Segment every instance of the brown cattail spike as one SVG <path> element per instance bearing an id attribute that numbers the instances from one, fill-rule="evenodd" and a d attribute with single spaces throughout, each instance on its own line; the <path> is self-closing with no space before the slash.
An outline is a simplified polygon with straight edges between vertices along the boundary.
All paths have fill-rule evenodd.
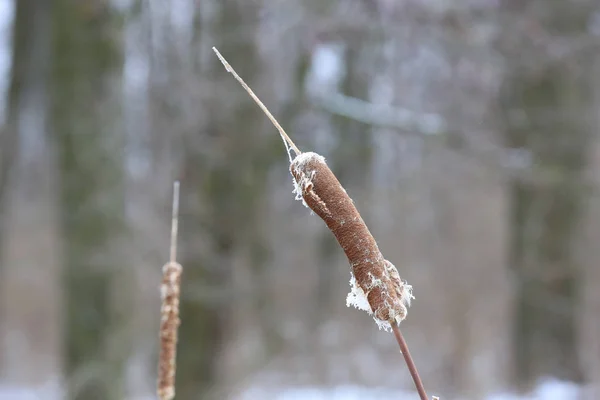
<path id="1" fill-rule="evenodd" d="M 157 392 L 160 400 L 170 400 L 174 398 L 175 390 L 176 355 L 177 339 L 177 331 L 180 323 L 179 314 L 179 306 L 180 284 L 182 269 L 181 265 L 175 262 L 169 262 L 163 266 L 163 278 L 161 288 L 161 296 L 162 300 L 160 330 L 160 346 L 158 379 Z"/>
<path id="2" fill-rule="evenodd" d="M 182 266 L 176 262 L 176 253 L 178 218 L 179 196 L 179 182 L 175 182 L 174 187 L 170 255 L 170 261 L 164 265 L 162 270 L 163 274 L 161 289 L 161 316 L 159 336 L 160 345 L 158 369 L 157 392 L 158 400 L 170 400 L 175 397 L 176 352 L 178 335 L 178 328 L 180 324 L 179 314 L 180 290 L 181 284 Z"/>
<path id="3" fill-rule="evenodd" d="M 406 316 L 412 295 L 412 287 L 402 281 L 394 265 L 383 257 L 375 241 L 351 199 L 327 165 L 323 157 L 313 152 L 307 152 L 299 155 L 291 162 L 290 170 L 295 180 L 297 199 L 302 199 L 304 204 L 321 217 L 334 235 L 345 253 L 352 267 L 351 292 L 348 296 L 347 303 L 372 314 L 380 328 L 391 330 L 391 323 L 400 323 Z"/>

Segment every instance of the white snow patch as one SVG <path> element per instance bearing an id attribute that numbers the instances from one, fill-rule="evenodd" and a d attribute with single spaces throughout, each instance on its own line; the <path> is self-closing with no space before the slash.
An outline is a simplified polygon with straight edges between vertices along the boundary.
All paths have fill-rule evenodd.
<path id="1" fill-rule="evenodd" d="M 295 163 L 299 165 L 300 166 L 313 160 L 316 160 L 321 163 L 326 164 L 325 158 L 322 156 L 314 152 L 305 152 L 300 154 L 292 161 Z"/>
<path id="2" fill-rule="evenodd" d="M 354 306 L 356 308 L 360 310 L 366 311 L 368 314 L 373 316 L 373 319 L 377 325 L 378 328 L 387 332 L 392 332 L 392 327 L 388 321 L 385 321 L 375 317 L 371 308 L 367 295 L 361 287 L 357 284 L 353 274 L 350 271 L 351 276 L 350 281 L 350 292 L 346 298 L 346 307 Z"/>
<path id="3" fill-rule="evenodd" d="M 379 329 L 379 330 L 383 330 L 387 332 L 391 332 L 392 331 L 392 327 L 390 323 L 387 321 L 381 320 L 374 317 L 374 319 Z"/>
<path id="4" fill-rule="evenodd" d="M 365 311 L 370 315 L 372 315 L 375 322 L 380 330 L 384 330 L 388 332 L 392 330 L 390 323 L 387 321 L 381 320 L 377 318 L 373 315 L 373 311 L 368 301 L 367 295 L 363 290 L 357 283 L 353 274 L 351 273 L 350 285 L 351 289 L 350 293 L 347 296 L 346 303 L 347 307 L 353 306 L 358 309 Z"/>
<path id="5" fill-rule="evenodd" d="M 360 310 L 367 311 L 370 316 L 373 312 L 369 303 L 366 295 L 362 288 L 358 285 L 352 272 L 351 273 L 350 286 L 351 290 L 347 297 L 346 302 L 347 307 L 353 306 Z"/>
<path id="6" fill-rule="evenodd" d="M 377 318 L 373 315 L 373 311 L 369 305 L 367 295 L 361 287 L 357 283 L 351 271 L 351 277 L 350 284 L 351 290 L 347 297 L 346 302 L 347 307 L 353 306 L 357 309 L 367 311 L 371 315 L 372 315 L 379 329 L 388 332 L 392 332 L 392 327 L 389 321 L 381 320 Z M 386 271 L 388 275 L 393 281 L 397 281 L 402 283 L 401 299 L 405 306 L 410 306 L 411 300 L 415 298 L 412 293 L 412 286 L 405 281 L 401 281 L 396 268 L 392 263 L 385 259 L 386 267 Z M 369 277 L 371 278 L 371 285 L 365 288 L 370 291 L 373 288 L 382 284 L 381 280 L 369 273 Z M 394 318 L 399 325 L 402 319 L 400 315 L 398 315 Z M 389 304 L 386 303 L 387 307 L 391 308 Z"/>
<path id="7" fill-rule="evenodd" d="M 539 381 L 535 389 L 530 393 L 523 395 L 512 393 L 507 393 L 495 394 L 488 397 L 487 400 L 577 400 L 581 398 L 582 389 L 576 383 L 561 381 L 551 378 L 547 378 Z"/>
<path id="8" fill-rule="evenodd" d="M 302 387 L 285 388 L 275 391 L 264 388 L 253 388 L 245 392 L 235 400 L 249 400 L 262 399 L 287 400 L 369 400 L 393 398 L 398 399 L 415 400 L 419 397 L 408 391 L 403 391 L 385 388 L 368 388 L 352 385 L 343 385 L 329 388 L 324 388 L 308 386 Z"/>
<path id="9" fill-rule="evenodd" d="M 411 390 L 403 390 L 396 388 L 372 387 L 366 387 L 358 385 L 342 385 L 330 387 L 308 386 L 278 386 L 270 384 L 266 385 L 255 383 L 244 389 L 239 394 L 230 397 L 235 400 L 249 400 L 262 399 L 285 400 L 373 400 L 392 398 L 402 400 L 419 400 L 418 394 Z M 583 391 L 581 387 L 574 383 L 549 378 L 541 381 L 531 393 L 520 395 L 506 392 L 486 396 L 483 400 L 578 400 Z M 49 382 L 45 385 L 33 386 L 0 385 L 0 400 L 57 400 L 65 398 L 57 382 Z M 154 396 L 138 396 L 128 397 L 128 400 L 152 400 Z M 436 395 L 442 399 L 446 399 L 442 392 L 438 393 L 430 392 L 429 396 Z"/>
<path id="10" fill-rule="evenodd" d="M 401 293 L 401 297 L 403 300 L 406 306 L 410 306 L 411 305 L 411 301 L 415 299 L 414 295 L 413 294 L 413 290 L 412 285 L 410 285 L 405 281 L 403 281 L 403 288 Z"/>
<path id="11" fill-rule="evenodd" d="M 43 385 L 35 386 L 13 385 L 0 383 L 0 400 L 58 400 L 64 398 L 64 393 L 58 381 L 49 381 Z"/>
<path id="12" fill-rule="evenodd" d="M 310 209 L 310 208 L 302 196 L 303 191 L 309 188 L 312 184 L 316 171 L 312 171 L 309 177 L 303 173 L 301 178 L 298 183 L 294 177 L 293 180 L 294 188 L 293 192 L 296 200 L 301 200 L 304 206 Z M 311 152 L 307 152 L 297 155 L 296 158 L 290 163 L 297 164 L 298 169 L 312 160 L 316 160 L 321 163 L 326 164 L 325 158 L 317 153 Z"/>
<path id="13" fill-rule="evenodd" d="M 293 387 L 252 386 L 237 396 L 232 397 L 236 400 L 272 399 L 277 400 L 374 400 L 392 398 L 402 400 L 419 400 L 418 394 L 413 391 L 389 388 L 372 388 L 355 385 L 341 385 L 332 387 L 303 386 Z M 542 382 L 531 393 L 524 395 L 506 394 L 495 394 L 487 396 L 483 400 L 577 400 L 582 390 L 574 383 L 555 380 L 547 380 Z M 437 396 L 441 399 L 449 399 L 442 393 L 430 392 L 429 396 Z"/>

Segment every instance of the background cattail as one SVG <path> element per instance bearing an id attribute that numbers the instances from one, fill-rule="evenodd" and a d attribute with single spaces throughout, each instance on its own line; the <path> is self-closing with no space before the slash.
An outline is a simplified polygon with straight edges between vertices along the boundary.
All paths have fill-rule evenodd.
<path id="1" fill-rule="evenodd" d="M 163 274 L 161 288 L 161 300 L 160 345 L 158 368 L 157 391 L 158 398 L 161 400 L 170 400 L 174 398 L 175 392 L 176 354 L 178 334 L 178 328 L 180 324 L 179 313 L 180 292 L 181 282 L 182 266 L 175 261 L 176 257 L 176 244 L 178 220 L 179 192 L 179 182 L 174 182 L 174 188 L 170 256 L 170 261 L 163 266 Z"/>
<path id="2" fill-rule="evenodd" d="M 179 306 L 180 284 L 182 269 L 181 265 L 175 262 L 168 262 L 163 268 L 163 279 L 161 287 L 161 297 L 162 301 L 161 310 L 160 335 L 160 350 L 158 370 L 158 377 L 157 392 L 159 400 L 169 400 L 174 398 L 175 392 L 176 355 L 177 339 L 177 331 L 180 323 L 179 314 Z"/>

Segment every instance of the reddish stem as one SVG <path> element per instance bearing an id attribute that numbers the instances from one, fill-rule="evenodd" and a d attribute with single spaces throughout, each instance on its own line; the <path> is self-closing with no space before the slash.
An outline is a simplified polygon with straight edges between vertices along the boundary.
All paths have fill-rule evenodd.
<path id="1" fill-rule="evenodd" d="M 392 328 L 393 332 L 398 343 L 402 354 L 404 358 L 414 382 L 421 400 L 429 400 L 426 393 L 421 379 L 418 372 L 415 364 L 409 351 L 408 346 L 399 328 L 396 323 L 390 321 Z"/>

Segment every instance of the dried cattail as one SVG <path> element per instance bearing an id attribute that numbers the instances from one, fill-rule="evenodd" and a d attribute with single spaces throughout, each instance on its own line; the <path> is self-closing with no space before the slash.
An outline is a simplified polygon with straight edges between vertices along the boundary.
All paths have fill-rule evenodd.
<path id="1" fill-rule="evenodd" d="M 407 315 L 407 306 L 412 298 L 412 287 L 402 281 L 395 266 L 383 257 L 376 242 L 347 193 L 326 163 L 324 157 L 312 152 L 307 152 L 299 155 L 292 161 L 290 169 L 295 182 L 295 192 L 305 205 L 321 217 L 336 238 L 346 255 L 352 268 L 351 291 L 347 299 L 347 304 L 366 311 L 372 315 L 380 328 L 391 330 L 391 323 L 399 324 Z"/>
<path id="2" fill-rule="evenodd" d="M 347 193 L 328 166 L 323 157 L 313 152 L 302 153 L 295 145 L 277 121 L 249 87 L 217 50 L 213 47 L 216 54 L 225 67 L 250 95 L 273 123 L 278 130 L 286 148 L 290 161 L 290 171 L 294 179 L 296 198 L 313 211 L 323 220 L 334 235 L 345 253 L 352 267 L 351 291 L 347 298 L 347 306 L 352 305 L 371 314 L 380 328 L 393 331 L 421 399 L 427 400 L 427 395 L 405 341 L 399 329 L 400 322 L 405 319 L 412 295 L 412 287 L 401 279 L 395 266 L 383 257 L 373 237 Z M 291 150 L 297 156 L 292 159 Z"/>
<path id="3" fill-rule="evenodd" d="M 160 347 L 158 367 L 157 392 L 159 400 L 170 400 L 174 398 L 175 392 L 176 353 L 178 334 L 178 328 L 180 324 L 179 314 L 180 290 L 182 267 L 176 260 L 177 217 L 178 213 L 179 195 L 179 182 L 174 182 L 174 189 L 170 254 L 170 261 L 163 266 L 163 275 L 161 287 L 161 304 L 160 339 Z"/>

